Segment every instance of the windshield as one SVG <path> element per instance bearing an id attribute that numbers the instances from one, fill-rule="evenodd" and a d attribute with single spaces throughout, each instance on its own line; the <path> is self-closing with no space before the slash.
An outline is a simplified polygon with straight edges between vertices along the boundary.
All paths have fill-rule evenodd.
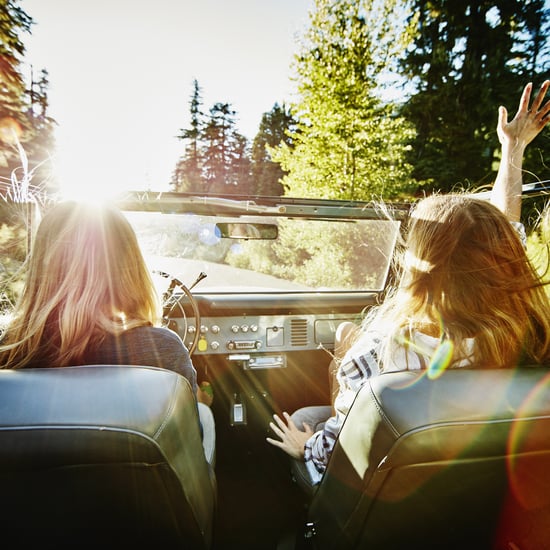
<path id="1" fill-rule="evenodd" d="M 136 233 L 147 262 L 151 269 L 169 273 L 190 287 L 201 272 L 208 275 L 193 292 L 266 292 L 381 291 L 385 285 L 400 223 L 389 219 L 320 219 L 255 216 L 227 216 L 196 214 L 142 212 L 125 212 Z"/>

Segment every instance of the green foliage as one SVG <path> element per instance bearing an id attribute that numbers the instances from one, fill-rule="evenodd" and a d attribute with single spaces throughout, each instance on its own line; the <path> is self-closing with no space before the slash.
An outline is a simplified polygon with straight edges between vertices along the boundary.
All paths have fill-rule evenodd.
<path id="1" fill-rule="evenodd" d="M 239 253 L 229 252 L 226 261 L 229 265 L 271 275 L 313 288 L 342 289 L 382 289 L 387 274 L 388 258 L 386 252 L 391 250 L 395 234 L 390 228 L 387 221 L 370 221 L 367 225 L 305 220 L 279 221 L 279 237 L 272 245 L 266 246 L 264 242 L 250 241 L 241 244 L 246 250 Z"/>
<path id="2" fill-rule="evenodd" d="M 24 104 L 22 100 L 25 90 L 25 86 L 19 70 L 19 65 L 24 54 L 25 48 L 20 36 L 21 32 L 30 32 L 32 20 L 18 5 L 18 0 L 0 0 L 0 72 L 2 76 L 0 80 L 0 118 L 10 116 L 17 120 L 21 118 L 21 111 Z"/>
<path id="3" fill-rule="evenodd" d="M 408 19 L 414 30 L 414 47 L 409 48 L 402 64 L 402 73 L 414 90 L 401 112 L 415 125 L 417 136 L 412 142 L 409 159 L 417 179 L 429 182 L 431 188 L 449 192 L 456 186 L 467 188 L 491 182 L 495 175 L 495 162 L 500 147 L 496 133 L 497 107 L 504 104 L 512 115 L 515 111 L 523 87 L 528 81 L 540 82 L 547 77 L 549 63 L 548 14 L 544 0 L 467 0 L 460 2 L 449 0 L 409 0 L 412 16 Z M 527 151 L 524 168 L 541 176 L 546 165 L 539 144 L 548 143 L 548 130 Z"/>
<path id="4" fill-rule="evenodd" d="M 299 99 L 292 107 L 292 112 L 299 122 L 297 131 L 292 134 L 295 145 L 293 149 L 284 144 L 274 153 L 274 158 L 288 174 L 283 181 L 289 195 L 330 198 L 369 199 L 375 197 L 394 198 L 410 191 L 410 167 L 405 160 L 406 147 L 412 136 L 412 127 L 402 118 L 396 115 L 395 108 L 379 99 L 377 85 L 391 72 L 393 56 L 403 45 L 401 39 L 404 33 L 395 23 L 398 19 L 398 2 L 316 0 L 310 27 L 305 36 L 301 53 L 295 58 Z"/>
<path id="5" fill-rule="evenodd" d="M 42 193 L 50 182 L 51 167 L 46 167 L 45 161 L 53 152 L 53 120 L 47 116 L 48 102 L 47 91 L 49 83 L 47 71 L 43 70 L 36 83 L 32 74 L 30 89 L 27 89 L 20 69 L 26 50 L 21 36 L 30 32 L 33 19 L 22 10 L 18 0 L 0 0 L 0 259 L 0 312 L 2 316 L 12 309 L 22 288 L 25 274 L 23 269 L 28 251 L 28 240 L 34 208 L 44 197 Z"/>
<path id="6" fill-rule="evenodd" d="M 0 189 L 11 181 L 14 170 L 20 180 L 22 167 L 29 174 L 33 174 L 35 187 L 53 186 L 51 179 L 51 166 L 46 162 L 53 153 L 53 129 L 54 121 L 47 114 L 48 102 L 47 91 L 49 83 L 47 71 L 42 70 L 37 82 L 32 74 L 29 90 L 20 71 L 25 51 L 22 35 L 30 32 L 34 20 L 19 7 L 19 0 L 0 0 Z M 21 144 L 25 150 L 25 164 L 28 158 L 28 166 L 21 167 Z"/>
<path id="7" fill-rule="evenodd" d="M 145 257 L 154 257 L 155 265 L 181 276 L 186 267 L 186 261 L 210 262 L 247 270 L 259 274 L 271 276 L 279 280 L 274 286 L 281 289 L 281 280 L 288 281 L 287 289 L 340 289 L 353 290 L 364 289 L 379 290 L 383 288 L 389 267 L 389 262 L 399 225 L 387 219 L 373 220 L 345 220 L 335 221 L 287 218 L 277 220 L 278 236 L 276 240 L 220 238 L 211 217 L 190 214 L 170 216 L 165 214 L 155 215 L 137 213 L 128 216 L 135 230 Z M 170 260 L 163 265 L 161 258 Z"/>
<path id="8" fill-rule="evenodd" d="M 212 189 L 259 194 L 285 194 L 296 196 L 357 199 L 400 199 L 423 190 L 449 191 L 491 184 L 496 174 L 500 147 L 496 133 L 497 107 L 504 104 L 513 115 L 524 83 L 532 81 L 537 85 L 547 76 L 550 62 L 549 15 L 545 0 L 464 0 L 316 0 L 293 66 L 298 98 L 287 113 L 274 110 L 265 114 L 250 153 L 241 142 L 235 169 L 218 141 L 209 152 L 208 182 L 228 181 L 236 174 L 237 187 L 213 184 Z M 547 127 L 527 149 L 524 164 L 526 181 L 548 178 L 548 143 L 550 132 Z M 189 183 L 197 172 L 196 155 L 179 166 Z M 188 140 L 197 138 L 197 126 L 193 126 L 181 136 Z M 252 180 L 240 187 L 252 170 Z M 201 161 L 203 188 L 206 175 Z M 190 108 L 193 116 L 199 103 Z"/>
<path id="9" fill-rule="evenodd" d="M 25 85 L 19 68 L 25 49 L 20 37 L 21 32 L 29 32 L 32 21 L 28 15 L 17 5 L 17 0 L 0 0 L 0 176 L 9 176 L 14 164 L 18 159 L 17 149 L 13 147 L 15 141 L 14 134 L 24 139 L 23 133 L 28 134 L 31 129 L 28 118 L 25 114 L 28 108 L 28 99 L 25 92 Z"/>
<path id="10" fill-rule="evenodd" d="M 26 205 L 20 204 L 9 204 L 0 200 L 0 256 L 2 260 L 0 264 L 0 316 L 5 314 L 12 309 L 22 289 L 25 275 L 23 269 L 28 251 L 28 233 L 30 224 Z"/>
<path id="11" fill-rule="evenodd" d="M 535 229 L 529 235 L 527 241 L 527 253 L 532 263 L 535 267 L 541 278 L 546 283 L 547 292 L 550 297 L 550 211 L 547 210 L 544 217 L 540 218 L 538 224 Z"/>

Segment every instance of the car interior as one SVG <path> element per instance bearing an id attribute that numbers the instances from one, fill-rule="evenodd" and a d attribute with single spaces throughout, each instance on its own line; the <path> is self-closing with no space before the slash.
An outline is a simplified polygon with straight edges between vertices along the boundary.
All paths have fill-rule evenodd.
<path id="1" fill-rule="evenodd" d="M 435 378 L 421 372 L 386 373 L 370 380 L 358 394 L 342 430 L 324 476 L 313 495 L 305 494 L 292 477 L 288 455 L 267 443 L 272 415 L 330 402 L 328 367 L 333 356 L 336 329 L 344 320 L 359 324 L 371 307 L 380 302 L 393 275 L 393 262 L 410 205 L 398 204 L 385 208 L 371 203 L 278 197 L 200 197 L 179 193 L 126 192 L 117 202 L 133 225 L 164 300 L 164 324 L 179 334 L 188 348 L 200 382 L 210 382 L 214 397 L 211 407 L 216 422 L 216 462 L 209 466 L 202 451 L 195 401 L 188 383 L 175 373 L 151 367 L 96 365 L 0 372 L 0 455 L 3 501 L 1 519 L 3 532 L 15 534 L 22 543 L 52 548 L 83 546 L 229 549 L 430 548 L 543 548 L 547 545 L 550 505 L 550 372 L 547 366 L 488 370 L 452 369 Z"/>

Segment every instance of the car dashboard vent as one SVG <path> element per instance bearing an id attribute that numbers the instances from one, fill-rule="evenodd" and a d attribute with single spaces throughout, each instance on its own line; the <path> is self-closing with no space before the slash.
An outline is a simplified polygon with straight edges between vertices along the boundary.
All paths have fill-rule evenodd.
<path id="1" fill-rule="evenodd" d="M 307 319 L 291 319 L 291 346 L 306 346 L 308 342 L 307 331 Z"/>

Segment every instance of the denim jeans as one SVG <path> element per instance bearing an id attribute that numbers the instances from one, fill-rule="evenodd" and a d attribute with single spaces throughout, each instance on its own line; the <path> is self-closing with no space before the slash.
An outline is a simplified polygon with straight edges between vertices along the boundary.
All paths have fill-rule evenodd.
<path id="1" fill-rule="evenodd" d="M 298 429 L 304 431 L 303 424 L 305 423 L 311 427 L 314 432 L 322 430 L 326 421 L 332 414 L 332 408 L 329 406 L 309 406 L 297 410 L 290 416 Z M 304 461 L 302 460 L 291 459 L 291 472 L 297 484 L 309 495 L 313 494 L 315 486 Z"/>

